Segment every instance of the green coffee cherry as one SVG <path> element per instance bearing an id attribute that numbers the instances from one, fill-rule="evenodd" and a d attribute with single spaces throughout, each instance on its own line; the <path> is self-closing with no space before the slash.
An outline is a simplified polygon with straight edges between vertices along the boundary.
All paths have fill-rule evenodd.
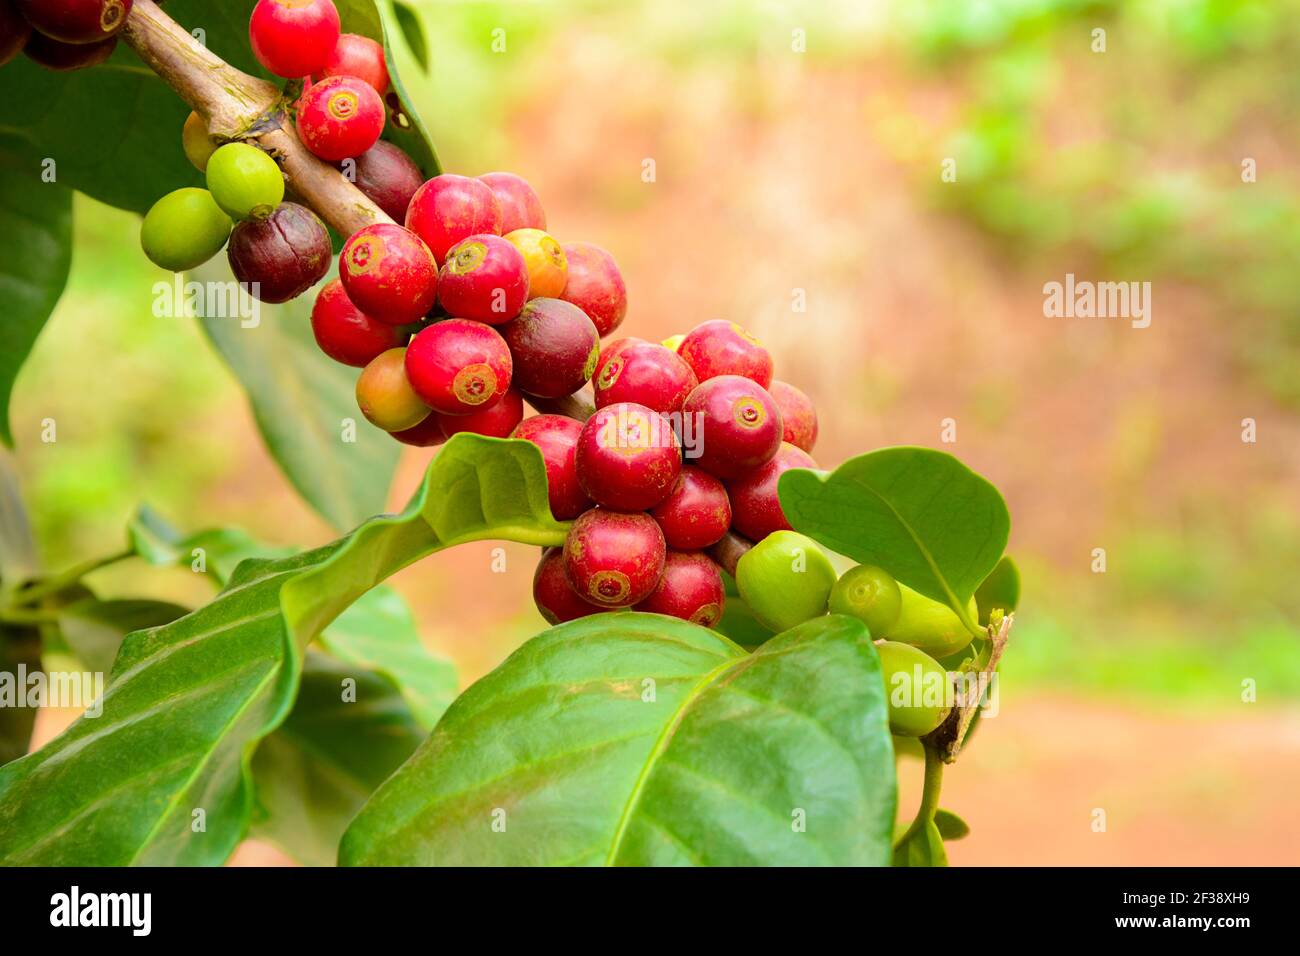
<path id="1" fill-rule="evenodd" d="M 934 657 L 945 657 L 962 649 L 972 640 L 972 635 L 949 607 L 922 595 L 900 583 L 900 610 L 895 622 L 878 635 L 873 631 L 873 635 L 913 646 Z M 973 597 L 968 604 L 968 612 L 972 621 L 976 620 L 978 613 Z"/>
<path id="2" fill-rule="evenodd" d="M 741 596 L 762 624 L 779 633 L 826 612 L 828 598 L 837 577 L 828 557 L 812 539 L 792 531 L 781 530 L 771 533 L 740 558 L 736 571 L 737 586 Z"/>
<path id="3" fill-rule="evenodd" d="M 192 112 L 185 122 L 182 132 L 182 148 L 187 158 L 198 171 L 205 173 L 208 161 L 217 147 L 208 132 L 207 124 L 198 112 Z"/>
<path id="4" fill-rule="evenodd" d="M 283 174 L 274 160 L 266 152 L 245 143 L 229 143 L 217 149 L 207 161 L 206 175 L 208 187 L 217 203 L 226 213 L 236 219 L 265 219 L 271 215 L 283 199 L 285 188 Z"/>
<path id="5" fill-rule="evenodd" d="M 881 637 L 898 618 L 901 605 L 900 586 L 889 573 L 877 566 L 861 565 L 847 571 L 834 586 L 829 599 L 829 613 L 854 616 L 866 623 L 873 638 Z"/>
<path id="6" fill-rule="evenodd" d="M 169 193 L 156 202 L 144 218 L 141 230 L 141 245 L 148 258 L 160 267 L 176 272 L 188 270 L 206 262 L 224 246 L 232 230 L 233 222 L 218 206 L 209 192 L 202 188 L 188 187 Z"/>
<path id="7" fill-rule="evenodd" d="M 886 641 L 875 645 L 880 658 L 888 709 L 889 726 L 892 733 L 900 736 L 921 737 L 939 727 L 950 710 L 946 673 L 940 664 L 928 655 L 907 644 Z"/>

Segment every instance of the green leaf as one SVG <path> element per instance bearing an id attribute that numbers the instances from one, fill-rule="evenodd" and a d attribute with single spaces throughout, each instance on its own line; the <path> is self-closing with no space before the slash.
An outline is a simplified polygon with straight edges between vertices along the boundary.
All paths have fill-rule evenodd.
<path id="1" fill-rule="evenodd" d="M 9 404 L 17 375 L 63 291 L 70 269 L 72 208 L 70 191 L 61 184 L 41 182 L 39 161 L 32 159 L 24 162 L 3 150 L 4 126 L 0 124 L 0 300 L 5 310 L 0 326 L 0 441 L 12 447 L 13 439 L 9 418 Z M 17 62 L 0 72 L 0 102 L 5 102 L 6 118 L 14 102 L 4 92 L 5 75 Z"/>
<path id="2" fill-rule="evenodd" d="M 5 765 L 27 754 L 38 707 L 27 705 L 25 675 L 41 671 L 41 634 L 38 628 L 0 625 L 0 765 Z M 15 695 L 14 700 L 4 700 L 9 692 Z M 23 705 L 19 706 L 19 694 Z"/>
<path id="3" fill-rule="evenodd" d="M 288 557 L 290 552 L 261 543 L 241 529 L 230 527 L 208 529 L 185 536 L 148 505 L 142 505 L 127 523 L 130 550 L 154 566 L 176 566 L 185 565 L 208 574 L 222 586 L 227 582 L 240 562 L 251 557 L 267 558 Z"/>
<path id="4" fill-rule="evenodd" d="M 39 567 L 27 512 L 21 497 L 19 481 L 12 455 L 6 450 L 0 447 L 0 584 L 14 586 L 36 575 Z"/>
<path id="5" fill-rule="evenodd" d="M 997 563 L 1009 538 L 1010 520 L 1006 505 L 994 486 L 950 455 L 925 448 L 897 446 L 852 458 L 829 474 L 796 468 L 781 475 L 778 491 L 784 513 L 793 527 L 833 550 L 865 564 L 879 565 L 914 590 L 951 607 L 972 633 L 979 631 L 966 607 L 975 590 Z"/>
<path id="6" fill-rule="evenodd" d="M 904 841 L 894 850 L 893 865 L 897 867 L 947 867 L 948 863 L 942 837 L 935 821 L 931 819 L 926 821 L 925 825 Z"/>
<path id="7" fill-rule="evenodd" d="M 82 664 L 90 671 L 107 674 L 111 672 L 114 661 L 124 638 L 129 633 L 170 623 L 187 614 L 189 609 L 172 603 L 145 599 L 114 599 L 106 600 L 91 597 L 69 603 L 58 609 L 58 627 L 68 646 Z"/>
<path id="8" fill-rule="evenodd" d="M 935 812 L 934 821 L 937 830 L 944 841 L 957 841 L 969 835 L 970 827 L 963 819 L 951 811 L 940 809 Z"/>
<path id="9" fill-rule="evenodd" d="M 300 862 L 312 866 L 333 866 L 339 841 L 348 823 L 370 795 L 421 743 L 426 733 L 391 683 L 375 673 L 310 650 L 306 657 L 297 699 L 286 721 L 257 747 L 252 766 L 257 805 L 253 834 L 276 844 Z M 353 695 L 344 701 L 344 681 L 354 682 Z"/>
<path id="10" fill-rule="evenodd" d="M 385 98 L 388 109 L 388 123 L 383 137 L 403 149 L 430 179 L 441 173 L 442 169 L 427 128 L 415 108 L 398 71 L 393 48 L 393 39 L 396 34 L 403 34 L 422 67 L 428 70 L 427 49 L 422 51 L 412 39 L 409 24 L 403 24 L 392 0 L 366 0 L 366 6 L 377 7 L 382 29 L 366 31 L 365 35 L 383 42 L 391 89 Z M 346 0 L 341 6 L 341 12 L 350 4 L 357 0 Z M 417 18 L 414 25 L 418 31 L 419 23 Z M 421 29 L 418 34 L 422 42 L 423 34 Z"/>
<path id="11" fill-rule="evenodd" d="M 983 627 L 988 625 L 990 612 L 997 608 L 1009 613 L 1015 611 L 1018 605 L 1021 588 L 1020 572 L 1014 560 L 1009 555 L 1004 555 L 994 569 L 975 591 L 975 597 L 979 613 L 979 622 Z"/>
<path id="12" fill-rule="evenodd" d="M 412 54 L 423 71 L 427 71 L 429 67 L 429 57 L 427 39 L 418 11 L 402 0 L 394 0 L 392 5 L 394 18 Z"/>
<path id="13" fill-rule="evenodd" d="M 128 635 L 119 654 L 100 718 L 83 717 L 40 751 L 0 768 L 0 865 L 216 864 L 225 860 L 247 828 L 252 795 L 247 768 L 255 745 L 282 722 L 294 701 L 304 647 L 367 590 L 401 568 L 434 551 L 467 541 L 497 538 L 538 545 L 559 545 L 566 529 L 550 516 L 542 456 L 533 444 L 464 434 L 448 442 L 432 461 L 422 486 L 403 513 L 376 517 L 333 544 L 286 559 L 242 561 L 226 589 L 212 603 L 164 627 Z"/>
<path id="14" fill-rule="evenodd" d="M 815 619 L 774 638 L 752 655 L 711 631 L 657 614 L 596 615 L 552 629 L 531 640 L 454 702 L 428 741 L 372 798 L 345 833 L 339 856 L 342 864 L 885 865 L 890 859 L 896 783 L 878 659 L 865 627 L 856 619 L 834 616 Z"/>

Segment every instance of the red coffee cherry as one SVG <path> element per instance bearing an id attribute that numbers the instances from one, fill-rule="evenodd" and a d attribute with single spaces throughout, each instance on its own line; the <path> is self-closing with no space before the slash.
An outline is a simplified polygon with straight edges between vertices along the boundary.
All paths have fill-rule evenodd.
<path id="1" fill-rule="evenodd" d="M 409 342 L 406 359 L 406 370 L 413 387 L 423 400 L 437 411 L 450 415 L 465 414 L 490 407 L 502 398 L 511 384 L 512 362 L 508 347 L 496 330 L 485 324 L 459 319 L 449 319 L 424 328 Z"/>
<path id="2" fill-rule="evenodd" d="M 732 529 L 756 543 L 777 530 L 792 530 L 781 508 L 777 488 L 780 475 L 791 468 L 817 468 L 816 463 L 806 452 L 791 444 L 783 442 L 773 458 L 747 474 L 726 483 L 733 511 Z"/>
<path id="3" fill-rule="evenodd" d="M 443 444 L 446 438 L 441 426 L 439 415 L 435 413 L 431 413 L 420 423 L 410 428 L 390 433 L 392 437 L 405 444 L 415 447 L 433 447 Z"/>
<path id="4" fill-rule="evenodd" d="M 383 46 L 371 38 L 355 34 L 343 33 L 321 69 L 312 73 L 311 82 L 316 83 L 329 76 L 354 76 L 364 81 L 382 96 L 389 88 L 389 76 L 385 61 Z"/>
<path id="5" fill-rule="evenodd" d="M 624 344 L 602 351 L 592 378 L 597 408 L 624 402 L 635 402 L 661 413 L 679 413 L 687 396 L 698 384 L 695 374 L 677 354 L 661 345 L 640 341 L 621 340 Z"/>
<path id="6" fill-rule="evenodd" d="M 630 513 L 594 508 L 580 515 L 573 524 L 563 547 L 564 568 L 568 581 L 579 596 L 602 607 L 627 607 L 641 601 L 652 592 L 664 568 L 666 552 L 663 536 L 656 522 L 643 512 Z"/>
<path id="7" fill-rule="evenodd" d="M 746 331 L 734 323 L 723 320 L 713 320 L 698 326 L 686 335 L 677 350 L 680 355 L 695 372 L 700 382 L 722 375 L 738 375 L 747 377 L 766 389 L 772 378 L 772 359 L 770 353 Z"/>
<path id="8" fill-rule="evenodd" d="M 379 140 L 368 150 L 351 160 L 344 160 L 343 165 L 359 189 L 397 223 L 403 223 L 412 197 L 424 181 L 423 173 L 415 162 L 400 148 L 384 140 Z"/>
<path id="9" fill-rule="evenodd" d="M 556 625 L 593 614 L 607 612 L 606 608 L 599 607 L 584 600 L 573 590 L 565 574 L 562 548 L 552 547 L 544 550 L 543 555 L 536 569 L 533 580 L 533 595 L 536 607 L 549 624 Z"/>
<path id="10" fill-rule="evenodd" d="M 468 237 L 449 249 L 439 274 L 438 299 L 443 309 L 450 315 L 496 325 L 508 322 L 519 314 L 528 298 L 528 273 L 523 257 L 515 247 L 499 236 L 491 234 L 481 234 Z"/>
<path id="11" fill-rule="evenodd" d="M 588 496 L 604 507 L 622 511 L 636 511 L 652 508 L 668 496 L 681 470 L 681 452 L 677 437 L 667 420 L 648 408 L 630 402 L 599 409 L 584 425 L 577 444 L 576 461 L 579 482 Z"/>
<path id="12" fill-rule="evenodd" d="M 780 409 L 784 425 L 784 441 L 791 443 L 806 452 L 811 452 L 818 436 L 818 423 L 815 408 L 806 394 L 794 386 L 780 380 L 773 380 L 768 388 L 769 393 Z"/>
<path id="13" fill-rule="evenodd" d="M 578 483 L 575 455 L 578 439 L 582 430 L 582 424 L 568 417 L 556 415 L 539 415 L 522 421 L 516 428 L 510 437 L 533 442 L 541 450 L 547 473 L 549 505 L 553 516 L 560 521 L 570 520 L 592 507 L 593 503 Z"/>
<path id="14" fill-rule="evenodd" d="M 654 590 L 634 607 L 636 611 L 661 614 L 680 618 L 704 627 L 712 627 L 720 620 L 725 603 L 725 589 L 717 566 L 702 552 L 685 552 L 670 550 L 666 556 L 663 573 Z"/>
<path id="15" fill-rule="evenodd" d="M 352 76 L 330 76 L 306 89 L 298 103 L 296 124 L 299 137 L 308 150 L 321 159 L 336 162 L 362 155 L 376 144 L 384 128 L 385 110 L 381 97 L 367 82 Z"/>
<path id="16" fill-rule="evenodd" d="M 728 495 L 721 481 L 696 467 L 685 464 L 667 497 L 650 512 L 662 528 L 668 547 L 684 551 L 699 550 L 710 546 L 720 540 L 732 525 L 732 510 Z"/>
<path id="17" fill-rule="evenodd" d="M 404 370 L 404 349 L 394 348 L 381 354 L 365 367 L 356 385 L 356 398 L 363 415 L 373 424 L 386 431 L 395 432 L 411 429 L 431 415 L 430 410 L 414 392 Z"/>
<path id="18" fill-rule="evenodd" d="M 406 215 L 406 226 L 420 236 L 429 247 L 440 267 L 450 247 L 475 234 L 501 234 L 502 210 L 491 188 L 479 180 L 452 174 L 442 174 L 424 183 L 413 196 Z"/>
<path id="19" fill-rule="evenodd" d="M 100 42 L 115 36 L 125 24 L 134 0 L 18 0 L 17 9 L 34 30 L 47 37 L 65 44 L 82 45 Z M 4 21 L 9 17 L 0 17 Z"/>
<path id="20" fill-rule="evenodd" d="M 249 36 L 254 55 L 269 72 L 284 78 L 301 78 L 320 71 L 332 55 L 340 36 L 340 18 L 332 0 L 259 0 L 250 18 Z"/>
<path id="21" fill-rule="evenodd" d="M 683 427 L 688 456 L 691 452 L 692 436 L 699 442 L 693 463 L 724 481 L 742 476 L 772 458 L 780 447 L 783 433 L 783 424 L 779 409 L 766 391 L 750 379 L 734 375 L 722 375 L 702 382 L 688 395 L 683 408 Z M 733 499 L 733 511 L 738 507 Z"/>
<path id="22" fill-rule="evenodd" d="M 246 285 L 254 296 L 267 303 L 282 303 L 300 295 L 324 277 L 332 262 L 332 247 L 327 228 L 314 213 L 302 206 L 287 202 L 281 204 L 268 219 L 243 221 L 234 227 L 227 250 L 228 260 L 237 280 Z"/>
<path id="23" fill-rule="evenodd" d="M 621 324 L 627 312 L 627 289 L 621 273 L 612 255 L 600 247 L 590 243 L 577 242 L 564 244 L 563 248 L 567 261 L 567 280 L 560 297 L 576 305 L 589 315 L 602 337 L 607 336 Z"/>
<path id="24" fill-rule="evenodd" d="M 317 344 L 327 356 L 345 365 L 363 368 L 382 352 L 404 345 L 407 336 L 401 327 L 380 322 L 366 315 L 352 303 L 339 279 L 334 279 L 325 285 L 318 295 L 312 311 L 311 324 Z"/>
<path id="25" fill-rule="evenodd" d="M 448 415 L 437 413 L 443 434 L 448 439 L 463 431 L 496 438 L 507 438 L 522 421 L 524 410 L 522 395 L 513 388 L 506 391 L 500 400 L 488 407 L 465 415 Z"/>
<path id="26" fill-rule="evenodd" d="M 380 321 L 397 325 L 412 323 L 424 317 L 434 305 L 437 292 L 437 272 L 429 250 L 419 238 L 407 229 L 390 223 L 376 223 L 358 230 L 344 244 L 339 261 L 340 277 L 349 297 L 362 311 Z"/>
<path id="27" fill-rule="evenodd" d="M 538 195 L 524 179 L 510 172 L 493 172 L 477 177 L 493 191 L 502 211 L 501 235 L 522 228 L 546 229 L 546 216 Z"/>
<path id="28" fill-rule="evenodd" d="M 18 11 L 13 0 L 0 0 L 0 67 L 13 60 L 23 49 L 32 35 L 32 26 Z"/>
<path id="29" fill-rule="evenodd" d="M 69 44 L 54 40 L 34 31 L 23 50 L 24 55 L 41 66 L 52 71 L 65 72 L 96 66 L 104 62 L 110 57 L 118 42 L 117 37 L 91 44 Z"/>
<path id="30" fill-rule="evenodd" d="M 571 394 L 583 386 L 591 377 L 599 356 L 599 338 L 589 318 L 577 307 L 558 299 L 537 298 L 529 301 L 516 318 L 502 326 L 500 330 L 510 348 L 514 363 L 515 385 L 526 394 L 546 398 L 556 398 Z"/>

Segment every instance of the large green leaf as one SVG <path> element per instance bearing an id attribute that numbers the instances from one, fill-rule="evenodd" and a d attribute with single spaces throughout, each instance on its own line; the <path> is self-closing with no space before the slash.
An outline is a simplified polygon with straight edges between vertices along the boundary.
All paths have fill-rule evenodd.
<path id="1" fill-rule="evenodd" d="M 42 182 L 40 165 L 34 158 L 25 161 L 4 151 L 4 125 L 0 125 L 0 299 L 4 312 L 0 325 L 0 439 L 7 445 L 14 444 L 9 418 L 9 404 L 15 379 L 63 291 L 70 269 L 72 212 L 70 191 L 59 183 Z M 0 101 L 7 101 L 2 84 L 5 71 L 0 71 Z M 0 124 L 6 123 L 10 102 L 6 102 L 5 115 Z"/>
<path id="2" fill-rule="evenodd" d="M 346 832 L 339 853 L 344 864 L 613 864 L 618 865 L 889 864 L 895 802 L 894 768 L 879 661 L 866 629 L 857 619 L 835 616 L 813 620 L 770 640 L 752 655 L 714 632 L 668 617 L 629 613 L 589 617 L 550 630 L 531 640 L 454 702 L 428 741 L 373 797 Z"/>
<path id="3" fill-rule="evenodd" d="M 397 570 L 438 549 L 473 540 L 501 538 L 539 545 L 560 544 L 566 528 L 550 516 L 542 456 L 532 444 L 465 434 L 452 439 L 433 460 L 421 487 L 403 513 L 373 518 L 346 537 L 314 551 L 275 561 L 245 560 L 214 602 L 165 627 L 129 634 L 119 654 L 100 718 L 83 717 L 43 749 L 0 769 L 0 865 L 216 864 L 227 858 L 247 827 L 251 802 L 248 763 L 256 744 L 281 723 L 293 704 L 305 645 L 366 591 Z"/>
<path id="4" fill-rule="evenodd" d="M 349 822 L 380 783 L 411 755 L 427 734 L 390 682 L 367 670 L 310 650 L 306 657 L 297 699 L 286 721 L 257 748 L 252 765 L 256 804 L 253 834 L 275 843 L 304 865 L 331 866 L 335 862 L 339 840 Z"/>
<path id="5" fill-rule="evenodd" d="M 779 491 L 782 508 L 792 527 L 834 550 L 865 564 L 879 565 L 917 592 L 951 606 L 973 634 L 978 630 L 966 607 L 975 590 L 996 565 L 1006 546 L 1011 520 L 1002 497 L 993 485 L 947 453 L 914 446 L 882 449 L 850 459 L 829 474 L 794 468 L 780 476 Z"/>
<path id="6" fill-rule="evenodd" d="M 977 588 L 975 595 L 981 626 L 988 625 L 991 612 L 996 609 L 1009 613 L 1014 612 L 1018 606 L 1021 590 L 1021 579 L 1018 566 L 1009 555 L 1004 555 L 993 570 Z"/>

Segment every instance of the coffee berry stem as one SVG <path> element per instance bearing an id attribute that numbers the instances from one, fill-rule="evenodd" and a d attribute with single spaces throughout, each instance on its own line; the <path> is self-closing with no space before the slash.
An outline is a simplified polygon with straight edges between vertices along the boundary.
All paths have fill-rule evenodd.
<path id="1" fill-rule="evenodd" d="M 580 422 L 586 422 L 596 411 L 593 399 L 589 391 L 584 390 L 557 398 L 543 398 L 527 395 L 527 400 L 539 413 L 558 415 L 574 419 Z"/>
<path id="2" fill-rule="evenodd" d="M 261 148 L 278 161 L 290 188 L 339 234 L 347 237 L 365 226 L 393 221 L 336 169 L 309 153 L 286 118 L 284 93 L 273 84 L 240 71 L 211 52 L 158 7 L 154 0 L 135 0 L 121 36 L 143 62 L 179 94 L 206 121 L 209 134 L 219 142 L 245 141 Z"/>
<path id="3" fill-rule="evenodd" d="M 712 560 L 731 575 L 735 577 L 737 565 L 741 557 L 754 547 L 754 543 L 743 537 L 733 532 L 727 532 L 718 542 L 708 548 L 706 552 Z"/>

